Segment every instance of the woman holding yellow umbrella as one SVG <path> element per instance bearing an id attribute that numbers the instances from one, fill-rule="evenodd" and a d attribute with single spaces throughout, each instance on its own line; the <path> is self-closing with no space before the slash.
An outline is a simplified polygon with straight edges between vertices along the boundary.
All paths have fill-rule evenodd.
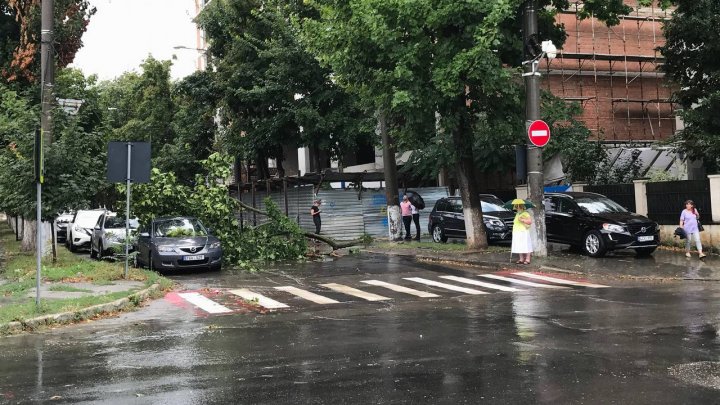
<path id="1" fill-rule="evenodd" d="M 514 210 L 517 212 L 513 223 L 511 253 L 519 255 L 519 260 L 515 263 L 520 264 L 530 264 L 531 254 L 533 251 L 533 247 L 530 230 L 532 222 L 532 217 L 526 209 L 530 203 L 520 199 L 514 199 L 511 203 Z"/>

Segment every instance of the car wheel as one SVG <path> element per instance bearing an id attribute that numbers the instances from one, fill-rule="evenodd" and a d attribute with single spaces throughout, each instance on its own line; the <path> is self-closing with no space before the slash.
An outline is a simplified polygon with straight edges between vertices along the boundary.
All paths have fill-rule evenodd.
<path id="1" fill-rule="evenodd" d="M 582 247 L 584 252 L 591 257 L 600 257 L 604 256 L 606 252 L 606 248 L 602 236 L 599 232 L 595 231 L 591 231 L 584 236 L 583 242 L 584 242 Z"/>
<path id="2" fill-rule="evenodd" d="M 74 253 L 77 252 L 77 248 L 72 241 L 70 241 L 69 248 L 70 251 Z"/>
<path id="3" fill-rule="evenodd" d="M 99 259 L 102 259 L 105 255 L 106 251 L 105 253 L 104 247 L 102 243 L 103 242 L 99 243 L 98 251 L 98 255 Z"/>
<path id="4" fill-rule="evenodd" d="M 637 256 L 644 257 L 649 256 L 655 251 L 657 247 L 646 247 L 644 248 L 639 248 L 635 249 L 636 251 Z"/>
<path id="5" fill-rule="evenodd" d="M 446 243 L 448 239 L 441 227 L 442 226 L 436 225 L 432 227 L 432 238 L 435 243 Z"/>
<path id="6" fill-rule="evenodd" d="M 153 263 L 153 258 L 151 252 L 148 257 L 148 262 L 147 264 L 148 270 L 152 271 L 154 270 Z"/>
<path id="7" fill-rule="evenodd" d="M 90 258 L 94 259 L 98 259 L 100 257 L 98 257 L 99 255 L 98 254 L 93 247 L 93 245 L 91 241 L 90 252 Z"/>

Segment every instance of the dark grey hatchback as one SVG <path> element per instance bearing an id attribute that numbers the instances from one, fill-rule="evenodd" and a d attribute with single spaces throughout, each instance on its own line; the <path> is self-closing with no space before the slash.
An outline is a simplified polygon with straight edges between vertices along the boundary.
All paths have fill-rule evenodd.
<path id="1" fill-rule="evenodd" d="M 135 263 L 137 267 L 147 267 L 152 270 L 207 269 L 220 271 L 222 259 L 222 249 L 220 241 L 208 231 L 198 219 L 190 217 L 165 217 L 154 219 L 149 225 L 145 225 L 140 228 L 137 241 Z"/>

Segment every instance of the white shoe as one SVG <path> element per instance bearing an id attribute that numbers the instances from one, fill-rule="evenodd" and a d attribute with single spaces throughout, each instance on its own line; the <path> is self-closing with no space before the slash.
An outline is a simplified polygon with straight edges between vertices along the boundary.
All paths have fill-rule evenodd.
<path id="1" fill-rule="evenodd" d="M 686 255 L 686 257 L 690 258 L 691 257 L 691 253 L 687 252 Z"/>

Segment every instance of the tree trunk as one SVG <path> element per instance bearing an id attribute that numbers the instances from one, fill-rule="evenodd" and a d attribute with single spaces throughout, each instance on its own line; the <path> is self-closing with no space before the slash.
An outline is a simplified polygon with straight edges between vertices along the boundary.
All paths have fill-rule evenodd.
<path id="1" fill-rule="evenodd" d="M 401 211 L 399 205 L 399 197 L 397 177 L 396 154 L 396 149 L 387 126 L 387 115 L 383 110 L 378 113 L 378 130 L 381 136 L 383 145 L 383 159 L 384 167 L 385 189 L 387 204 L 387 212 L 389 235 L 389 240 L 394 241 L 402 239 L 402 224 Z"/>
<path id="2" fill-rule="evenodd" d="M 27 252 L 34 251 L 36 246 L 37 226 L 36 221 L 31 221 L 25 220 L 23 224 L 23 238 L 21 244 L 21 250 Z"/>
<path id="3" fill-rule="evenodd" d="M 471 249 L 487 249 L 488 243 L 483 221 L 483 216 L 477 183 L 474 177 L 474 160 L 472 148 L 473 143 L 470 132 L 471 128 L 467 124 L 465 112 L 461 110 L 458 114 L 458 126 L 454 129 L 452 138 L 457 155 L 456 167 L 458 184 L 463 205 L 463 209 L 467 240 L 466 238 L 467 247 Z M 467 109 L 464 95 L 460 99 L 459 107 Z"/>

